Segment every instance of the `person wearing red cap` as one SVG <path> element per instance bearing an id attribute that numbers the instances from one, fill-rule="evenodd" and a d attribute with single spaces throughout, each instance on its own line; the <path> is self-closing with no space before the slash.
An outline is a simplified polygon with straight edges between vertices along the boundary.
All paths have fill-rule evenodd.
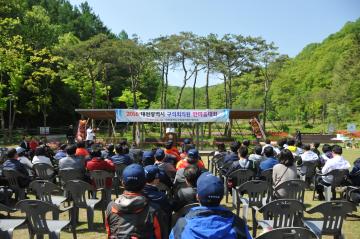
<path id="1" fill-rule="evenodd" d="M 178 162 L 176 166 L 176 170 L 183 169 L 187 167 L 189 165 L 195 164 L 196 165 L 201 169 L 203 169 L 205 168 L 204 164 L 200 159 L 198 150 L 194 149 L 190 149 L 186 158 Z"/>

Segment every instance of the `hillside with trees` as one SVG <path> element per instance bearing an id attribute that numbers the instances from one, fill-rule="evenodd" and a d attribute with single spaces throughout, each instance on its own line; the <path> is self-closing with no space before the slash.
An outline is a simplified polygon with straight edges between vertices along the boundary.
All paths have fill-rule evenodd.
<path id="1" fill-rule="evenodd" d="M 265 101 L 267 110 L 267 119 L 277 121 L 296 121 L 305 125 L 310 125 L 315 122 L 330 123 L 344 127 L 349 122 L 358 122 L 360 110 L 360 19 L 355 22 L 348 22 L 340 31 L 329 36 L 323 42 L 309 44 L 293 59 L 285 55 L 277 56 L 275 60 L 266 66 L 262 66 L 242 75 L 234 77 L 233 84 L 233 108 L 249 109 L 254 108 L 265 108 Z M 210 103 L 210 108 L 222 108 L 226 107 L 224 95 L 224 84 L 220 84 L 209 87 Z M 206 88 L 196 88 L 196 108 L 207 108 L 204 96 Z M 191 98 L 193 89 L 189 86 L 185 91 L 180 106 L 186 108 L 192 108 Z M 169 88 L 170 98 L 178 91 L 177 87 Z"/>
<path id="2" fill-rule="evenodd" d="M 150 50 L 135 38 L 129 39 L 126 33 L 122 32 L 117 35 L 111 32 L 93 12 L 88 3 L 82 3 L 79 7 L 75 7 L 65 0 L 44 0 L 40 1 L 6 0 L 0 0 L 0 118 L 2 133 L 6 128 L 10 130 L 14 127 L 35 127 L 44 125 L 59 126 L 67 125 L 74 122 L 78 116 L 74 113 L 74 108 L 112 108 L 120 105 L 119 98 L 130 91 L 138 94 L 147 90 L 144 101 L 149 102 L 155 100 L 157 92 L 159 75 Z"/>

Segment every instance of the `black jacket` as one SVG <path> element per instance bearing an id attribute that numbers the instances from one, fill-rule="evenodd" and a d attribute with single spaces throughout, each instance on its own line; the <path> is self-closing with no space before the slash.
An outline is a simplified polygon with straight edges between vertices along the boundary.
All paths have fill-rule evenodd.
<path id="1" fill-rule="evenodd" d="M 159 239 L 164 238 L 164 232 L 162 231 L 165 224 L 162 220 L 162 216 L 157 207 L 150 203 L 148 199 L 142 194 L 127 192 L 126 191 L 114 202 L 110 202 L 106 211 L 106 227 L 109 239 L 140 238 L 148 239 L 149 238 Z"/>

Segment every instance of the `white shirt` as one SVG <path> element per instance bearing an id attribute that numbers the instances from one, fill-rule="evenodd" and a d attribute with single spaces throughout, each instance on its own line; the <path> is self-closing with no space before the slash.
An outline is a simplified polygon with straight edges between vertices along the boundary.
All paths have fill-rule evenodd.
<path id="1" fill-rule="evenodd" d="M 301 155 L 302 162 L 315 162 L 319 160 L 319 158 L 317 154 L 310 150 L 308 151 L 306 151 L 302 154 Z M 307 166 L 301 166 L 301 173 L 305 174 L 307 171 Z"/>
<path id="2" fill-rule="evenodd" d="M 259 163 L 265 160 L 266 158 L 261 155 L 254 154 L 250 154 L 248 158 L 249 160 Z"/>
<path id="3" fill-rule="evenodd" d="M 309 151 L 305 151 L 302 155 L 301 153 L 301 158 L 303 162 L 310 161 L 317 161 L 319 158 L 317 154 L 310 150 Z"/>
<path id="4" fill-rule="evenodd" d="M 32 161 L 33 164 L 43 163 L 47 164 L 51 166 L 53 166 L 50 159 L 48 157 L 40 155 L 41 156 L 34 156 L 33 160 Z"/>
<path id="5" fill-rule="evenodd" d="M 87 131 L 86 137 L 86 141 L 93 141 L 94 139 L 95 134 L 94 133 L 92 128 L 88 128 Z"/>
<path id="6" fill-rule="evenodd" d="M 327 160 L 323 168 L 322 169 L 322 174 L 325 174 L 332 171 L 332 170 L 341 169 L 348 169 L 351 167 L 350 163 L 346 160 L 340 155 L 336 155 L 331 159 Z M 333 177 L 334 176 L 330 175 L 328 176 L 323 176 L 322 179 L 327 183 L 331 184 Z"/>
<path id="7" fill-rule="evenodd" d="M 33 166 L 32 162 L 26 157 L 24 156 L 22 156 L 18 158 L 19 161 L 29 169 L 31 169 Z"/>

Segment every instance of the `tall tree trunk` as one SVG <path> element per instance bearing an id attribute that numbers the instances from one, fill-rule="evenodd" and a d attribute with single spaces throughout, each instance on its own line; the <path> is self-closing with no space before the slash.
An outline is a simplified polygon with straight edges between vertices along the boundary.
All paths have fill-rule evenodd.
<path id="1" fill-rule="evenodd" d="M 223 73 L 224 81 L 224 87 L 225 103 L 225 108 L 228 109 L 229 107 L 229 102 L 228 91 L 227 87 L 228 89 L 227 82 L 227 77 L 225 73 Z M 227 136 L 228 136 L 228 134 L 229 124 L 227 123 L 225 124 L 224 135 Z"/>
<path id="2" fill-rule="evenodd" d="M 197 81 L 198 71 L 196 70 L 194 78 L 193 89 L 193 94 L 192 105 L 194 110 L 196 107 L 196 103 L 195 98 L 196 100 L 196 85 Z M 192 134 L 195 135 L 195 128 L 196 124 L 193 124 L 192 130 Z"/>
<path id="3" fill-rule="evenodd" d="M 177 100 L 176 105 L 176 109 L 179 109 L 180 104 L 183 91 L 186 86 L 188 79 L 187 74 L 188 76 L 188 72 L 185 65 L 185 58 L 183 55 L 182 60 L 182 66 L 184 73 L 183 84 L 181 88 L 180 89 Z"/>
<path id="4" fill-rule="evenodd" d="M 12 114 L 11 129 L 15 128 L 14 127 L 15 120 L 16 114 L 16 107 L 17 109 L 16 104 L 14 104 Z"/>
<path id="5" fill-rule="evenodd" d="M 267 77 L 267 70 L 264 75 L 264 103 L 263 122 L 263 131 L 266 132 L 266 127 L 267 115 L 268 97 L 269 87 L 270 89 L 269 85 L 269 81 Z"/>
<path id="6" fill-rule="evenodd" d="M 169 108 L 168 107 L 167 97 L 168 83 L 169 66 L 169 65 L 168 61 L 165 66 L 165 78 L 164 95 L 164 99 L 163 97 L 164 102 L 163 104 L 165 109 Z M 167 134 L 166 133 L 166 125 L 164 122 L 163 127 L 163 135 Z"/>
<path id="7" fill-rule="evenodd" d="M 3 133 L 3 141 L 4 143 L 7 142 L 7 135 L 5 131 L 5 123 L 4 110 L 1 110 L 0 113 L 1 129 L 1 130 Z M 1 70 L 0 73 L 0 84 L 3 83 L 3 76 Z"/>
<path id="8" fill-rule="evenodd" d="M 263 127 L 262 125 L 264 132 L 266 132 L 266 128 L 267 112 L 267 102 L 268 92 L 269 91 L 265 90 L 264 101 L 263 121 Z"/>
<path id="9" fill-rule="evenodd" d="M 93 78 L 91 78 L 92 86 L 92 109 L 95 109 L 96 105 L 96 88 L 95 79 Z M 91 121 L 91 127 L 94 128 L 95 123 L 93 118 Z"/>
<path id="10" fill-rule="evenodd" d="M 136 80 L 132 75 L 131 78 L 132 85 L 133 101 L 133 108 L 136 109 L 138 108 L 137 102 L 137 98 L 136 94 L 137 90 L 136 84 Z"/>
<path id="11" fill-rule="evenodd" d="M 228 96 L 229 104 L 228 102 L 229 108 L 230 109 L 232 109 L 232 101 L 233 103 L 232 94 L 232 77 L 230 73 L 228 77 L 228 82 L 229 92 Z"/>
<path id="12" fill-rule="evenodd" d="M 163 62 L 161 72 L 162 72 L 161 79 L 162 77 L 161 87 L 161 91 L 160 108 L 163 109 L 164 109 L 165 102 L 164 98 L 165 98 L 165 68 L 166 63 Z M 163 136 L 163 132 L 164 132 L 163 128 L 165 127 L 164 123 L 160 123 L 160 135 L 161 139 Z"/>
<path id="13" fill-rule="evenodd" d="M 210 107 L 209 92 L 209 77 L 210 71 L 209 67 L 207 68 L 206 79 L 205 93 L 206 95 L 206 108 L 209 109 Z"/>
<path id="14" fill-rule="evenodd" d="M 11 105 L 12 109 L 9 112 L 9 120 L 8 125 L 9 123 L 8 132 L 9 136 L 8 138 L 9 142 L 13 142 L 12 141 L 13 138 L 12 138 L 15 119 L 16 113 L 16 105 L 15 103 Z"/>
<path id="15" fill-rule="evenodd" d="M 133 101 L 133 109 L 137 109 L 138 108 L 137 104 L 137 100 L 136 93 L 137 89 L 136 80 L 137 80 L 132 74 L 131 67 L 130 70 L 130 77 L 132 85 Z M 136 133 L 137 131 L 138 123 L 133 123 L 133 142 L 136 142 Z"/>
<path id="16" fill-rule="evenodd" d="M 225 104 L 225 108 L 228 109 L 228 98 L 227 83 L 227 78 L 225 74 L 223 74 L 224 80 L 224 88 Z"/>
<path id="17" fill-rule="evenodd" d="M 112 137 L 111 136 L 113 132 L 112 127 L 111 120 L 108 120 L 108 137 Z M 107 87 L 107 108 L 109 109 L 111 108 L 110 101 L 110 91 Z M 115 136 L 116 135 L 112 136 L 115 137 Z"/>
<path id="18" fill-rule="evenodd" d="M 161 73 L 162 71 L 161 79 L 162 77 L 161 86 L 161 92 L 160 107 L 162 110 L 164 107 L 164 92 L 165 88 L 164 90 L 165 84 L 165 64 L 163 64 L 162 66 Z"/>
<path id="19" fill-rule="evenodd" d="M 196 96 L 196 85 L 197 81 L 198 71 L 196 70 L 194 78 L 193 89 L 193 94 L 192 105 L 194 110 L 196 107 L 196 100 L 195 102 Z"/>
<path id="20" fill-rule="evenodd" d="M 228 79 L 229 83 L 228 86 L 229 84 L 229 107 L 231 111 L 232 108 L 232 101 L 233 103 L 232 94 L 232 77 L 230 72 Z M 229 125 L 227 133 L 228 133 L 228 134 L 229 139 L 232 135 L 232 131 L 233 121 L 230 119 Z"/>
<path id="21" fill-rule="evenodd" d="M 207 64 L 206 81 L 205 91 L 206 97 L 206 108 L 208 109 L 210 108 L 209 91 L 209 82 L 210 68 L 210 64 L 208 60 Z M 208 137 L 211 137 L 211 124 L 209 121 L 208 126 Z"/>
<path id="22" fill-rule="evenodd" d="M 92 90 L 92 106 L 91 104 L 92 109 L 95 109 L 96 105 L 96 84 L 94 76 L 92 71 L 90 70 L 92 69 L 88 69 L 91 80 Z"/>
<path id="23" fill-rule="evenodd" d="M 185 80 L 181 88 L 180 89 L 176 103 L 176 109 L 179 109 L 181 99 L 183 91 L 186 85 L 186 81 Z"/>
<path id="24" fill-rule="evenodd" d="M 3 141 L 4 143 L 7 142 L 7 135 L 5 131 L 5 123 L 4 112 L 2 109 L 0 112 L 1 130 L 3 133 Z"/>
<path id="25" fill-rule="evenodd" d="M 169 65 L 167 62 L 165 70 L 165 80 L 164 95 L 164 108 L 166 109 L 168 107 L 167 102 L 167 97 L 168 81 L 168 77 Z"/>
<path id="26" fill-rule="evenodd" d="M 43 111 L 43 124 L 45 128 L 47 125 L 47 113 L 45 109 Z"/>
<path id="27" fill-rule="evenodd" d="M 14 104 L 10 104 L 9 116 L 8 129 L 9 139 L 8 137 L 9 142 L 12 142 L 12 136 L 14 125 L 16 113 L 16 103 L 12 103 Z"/>
<path id="28" fill-rule="evenodd" d="M 8 127 L 9 143 L 13 142 L 12 141 L 12 123 L 11 125 L 12 119 L 11 120 L 12 114 L 12 103 L 11 105 L 12 100 L 10 98 L 9 108 L 9 112 Z"/>

